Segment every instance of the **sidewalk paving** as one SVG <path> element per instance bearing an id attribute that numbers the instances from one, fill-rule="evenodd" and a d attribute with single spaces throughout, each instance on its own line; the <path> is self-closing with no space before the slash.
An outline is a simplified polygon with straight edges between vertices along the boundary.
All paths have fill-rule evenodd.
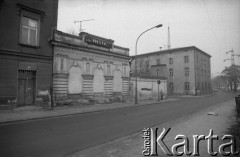
<path id="1" fill-rule="evenodd" d="M 179 95 L 172 95 L 169 97 L 176 97 L 174 98 L 181 97 L 188 97 L 199 98 L 213 96 L 219 94 L 216 92 L 211 93 L 213 94 L 209 94 L 197 95 L 181 95 L 183 94 Z"/>
<path id="2" fill-rule="evenodd" d="M 161 132 L 163 128 L 171 128 L 170 132 L 165 136 L 164 141 L 170 150 L 172 145 L 183 141 L 175 141 L 174 139 L 177 135 L 181 134 L 187 136 L 189 140 L 190 151 L 193 151 L 193 142 L 192 135 L 203 135 L 208 136 L 211 128 L 213 130 L 213 134 L 218 135 L 220 140 L 225 133 L 226 135 L 229 127 L 236 121 L 235 116 L 235 103 L 233 99 L 207 108 L 196 113 L 190 114 L 176 120 L 172 121 L 156 126 Z M 107 143 L 77 152 L 68 155 L 68 157 L 92 157 L 96 156 L 103 157 L 142 157 L 143 145 L 144 140 L 142 139 L 143 134 L 141 130 L 139 132 L 122 138 L 116 139 Z M 208 141 L 204 140 L 200 142 L 199 152 L 200 156 L 206 157 L 210 156 L 207 152 L 207 142 Z M 218 153 L 218 148 L 222 141 L 219 140 L 214 140 L 214 145 L 213 150 Z M 159 146 L 157 146 L 158 152 L 159 152 L 158 156 L 168 157 L 163 152 Z M 214 115 L 209 115 L 208 112 L 218 113 Z M 217 156 L 221 156 L 219 152 Z"/>
<path id="3" fill-rule="evenodd" d="M 104 104 L 84 105 L 76 105 L 70 106 L 56 107 L 52 110 L 45 110 L 38 106 L 31 106 L 21 107 L 17 108 L 12 111 L 8 110 L 0 110 L 0 124 L 15 122 L 30 120 L 33 120 L 45 118 L 51 118 L 56 117 L 65 116 L 83 113 L 92 112 L 102 111 L 107 110 L 123 108 L 130 107 L 135 107 L 144 105 L 148 105 L 160 103 L 164 103 L 172 101 L 176 101 L 180 99 L 171 98 L 167 98 L 169 99 L 160 100 L 160 102 L 159 103 L 156 99 L 150 100 L 140 100 L 139 99 L 138 104 L 134 104 L 134 102 L 130 102 L 124 103 L 120 102 L 108 104 Z"/>

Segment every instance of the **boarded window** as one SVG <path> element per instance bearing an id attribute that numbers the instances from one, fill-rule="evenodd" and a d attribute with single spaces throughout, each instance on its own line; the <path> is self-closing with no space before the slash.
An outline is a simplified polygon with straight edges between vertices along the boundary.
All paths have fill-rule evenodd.
<path id="1" fill-rule="evenodd" d="M 69 71 L 68 87 L 69 94 L 77 94 L 82 93 L 82 72 L 80 68 L 78 67 L 72 67 Z"/>

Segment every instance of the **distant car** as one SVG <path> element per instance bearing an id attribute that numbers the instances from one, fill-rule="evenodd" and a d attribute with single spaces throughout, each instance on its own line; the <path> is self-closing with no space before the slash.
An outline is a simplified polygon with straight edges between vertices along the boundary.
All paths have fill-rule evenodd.
<path id="1" fill-rule="evenodd" d="M 218 89 L 214 88 L 216 89 L 213 89 L 214 92 L 218 92 Z"/>

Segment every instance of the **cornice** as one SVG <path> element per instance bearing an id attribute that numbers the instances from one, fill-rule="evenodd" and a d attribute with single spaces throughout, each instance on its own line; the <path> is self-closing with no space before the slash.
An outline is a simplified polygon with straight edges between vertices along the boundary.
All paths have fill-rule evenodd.
<path id="1" fill-rule="evenodd" d="M 78 46 L 64 43 L 60 42 L 52 41 L 52 44 L 56 46 L 62 47 L 70 49 L 79 50 L 85 52 L 91 53 L 98 54 L 106 56 L 110 56 L 111 58 L 111 56 L 123 59 L 129 60 L 130 58 L 130 56 L 126 55 L 111 53 L 110 51 L 106 51 L 101 49 L 97 49 L 90 47 L 82 46 Z"/>
<path id="2" fill-rule="evenodd" d="M 130 79 L 130 77 L 122 77 L 122 80 L 127 81 L 131 80 Z"/>
<path id="3" fill-rule="evenodd" d="M 68 75 L 70 74 L 64 73 L 53 73 L 54 78 L 68 78 Z"/>
<path id="4" fill-rule="evenodd" d="M 104 76 L 105 80 L 113 80 L 113 76 L 105 76 L 107 75 Z"/>
<path id="5" fill-rule="evenodd" d="M 83 79 L 88 80 L 93 80 L 94 76 L 95 75 L 83 74 L 82 77 Z"/>
<path id="6" fill-rule="evenodd" d="M 35 54 L 26 53 L 14 50 L 0 49 L 0 56 L 1 54 L 6 55 L 14 56 L 23 57 L 27 57 L 39 59 L 50 60 L 52 60 L 52 56 L 47 56 Z"/>

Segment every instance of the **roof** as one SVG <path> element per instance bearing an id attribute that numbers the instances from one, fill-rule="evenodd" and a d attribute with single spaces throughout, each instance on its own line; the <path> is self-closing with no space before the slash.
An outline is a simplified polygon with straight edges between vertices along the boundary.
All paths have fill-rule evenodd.
<path id="1" fill-rule="evenodd" d="M 95 35 L 85 32 L 80 32 L 79 35 L 79 37 L 81 37 L 86 35 L 91 36 L 105 40 L 108 40 L 114 42 L 114 40 L 110 39 L 109 39 Z"/>
<path id="2" fill-rule="evenodd" d="M 74 35 L 55 30 L 53 40 L 50 42 L 54 45 L 69 47 L 78 49 L 83 48 L 90 50 L 94 50 L 94 52 L 98 51 L 99 53 L 100 51 L 107 55 L 118 55 L 118 56 L 130 58 L 128 48 L 124 48 L 119 46 L 113 45 L 110 47 L 109 48 L 95 45 L 94 44 L 90 44 L 84 41 L 81 37 Z M 109 41 L 114 41 L 110 39 L 109 39 Z M 85 34 L 87 34 L 86 32 Z"/>
<path id="3" fill-rule="evenodd" d="M 199 51 L 204 54 L 208 56 L 209 57 L 210 57 L 212 56 L 202 50 L 194 46 L 188 46 L 190 47 L 186 47 L 176 48 L 163 50 L 151 52 L 137 55 L 137 57 L 147 56 L 152 55 L 160 54 L 169 53 L 173 53 L 185 50 L 191 50 L 191 49 Z M 132 56 L 133 58 L 136 56 Z"/>
<path id="4" fill-rule="evenodd" d="M 114 40 L 105 38 L 91 34 L 90 34 L 86 32 L 81 32 L 79 36 L 67 33 L 57 30 L 55 30 L 55 33 L 65 36 L 76 39 L 76 40 L 80 40 L 84 43 L 86 43 L 82 40 L 82 36 L 85 35 L 89 35 L 99 38 L 111 41 L 112 42 L 114 42 Z M 116 48 L 121 49 L 127 51 L 129 51 L 129 48 L 127 48 L 113 44 L 113 48 Z M 72 42 L 75 40 L 71 40 Z"/>

